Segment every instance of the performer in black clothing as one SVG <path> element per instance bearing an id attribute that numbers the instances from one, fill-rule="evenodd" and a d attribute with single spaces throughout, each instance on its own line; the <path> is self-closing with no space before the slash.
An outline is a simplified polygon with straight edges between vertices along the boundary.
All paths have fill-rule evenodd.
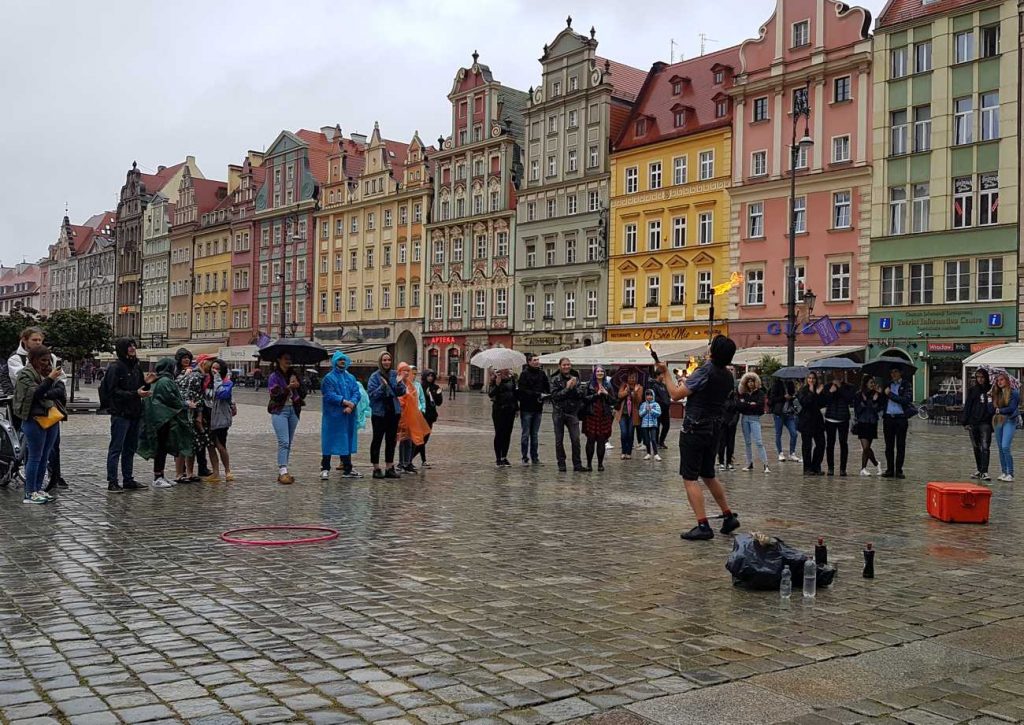
<path id="1" fill-rule="evenodd" d="M 688 399 L 680 436 L 680 472 L 683 477 L 688 501 L 697 518 L 697 526 L 680 536 L 686 540 L 708 540 L 714 537 L 705 510 L 703 492 L 698 483 L 698 478 L 702 479 L 724 515 L 721 533 L 729 534 L 740 526 L 738 516 L 730 510 L 723 485 L 717 478 L 715 465 L 718 443 L 724 424 L 726 397 L 736 387 L 733 375 L 727 368 L 731 363 L 736 350 L 735 341 L 720 335 L 714 338 L 710 346 L 710 361 L 701 366 L 680 385 L 669 375 L 664 376 L 672 400 Z M 664 363 L 658 363 L 657 367 L 662 374 L 668 371 Z"/>

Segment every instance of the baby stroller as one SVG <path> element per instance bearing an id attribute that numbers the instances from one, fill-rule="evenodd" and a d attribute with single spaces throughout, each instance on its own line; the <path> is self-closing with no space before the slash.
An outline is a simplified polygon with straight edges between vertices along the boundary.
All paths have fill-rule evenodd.
<path id="1" fill-rule="evenodd" d="M 13 427 L 13 396 L 1 396 L 0 401 L 0 487 L 7 487 L 13 482 L 24 483 L 22 471 L 27 450 L 22 433 Z"/>

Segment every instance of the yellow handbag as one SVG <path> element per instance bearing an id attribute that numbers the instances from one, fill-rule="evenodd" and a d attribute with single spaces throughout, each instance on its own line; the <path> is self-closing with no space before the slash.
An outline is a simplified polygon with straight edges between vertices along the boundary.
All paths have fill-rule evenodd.
<path id="1" fill-rule="evenodd" d="M 44 429 L 48 429 L 54 425 L 61 422 L 67 418 L 62 412 L 56 404 L 48 409 L 46 416 L 35 416 L 34 419 L 39 426 Z"/>

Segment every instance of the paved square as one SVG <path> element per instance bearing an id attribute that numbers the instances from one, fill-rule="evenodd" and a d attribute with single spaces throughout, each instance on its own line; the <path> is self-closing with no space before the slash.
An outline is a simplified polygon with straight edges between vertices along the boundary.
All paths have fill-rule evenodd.
<path id="1" fill-rule="evenodd" d="M 969 444 L 961 429 L 913 424 L 906 479 L 800 477 L 798 464 L 772 464 L 773 474 L 731 472 L 727 486 L 745 531 L 763 530 L 809 550 L 817 536 L 825 536 L 840 576 L 812 605 L 734 589 L 723 565 L 732 545 L 726 536 L 704 544 L 683 543 L 677 533 L 693 525 L 683 499 L 674 442 L 664 462 L 621 461 L 613 449 L 606 474 L 557 474 L 549 421 L 542 428 L 542 467 L 493 468 L 489 411 L 484 395 L 464 394 L 445 404 L 428 452 L 434 468 L 398 481 L 318 481 L 319 417 L 315 405 L 302 416 L 292 465 L 298 484 L 275 485 L 274 445 L 262 397 L 243 391 L 230 443 L 237 481 L 108 496 L 103 478 L 107 418 L 80 415 L 65 426 L 62 448 L 70 490 L 55 506 L 24 506 L 18 491 L 0 489 L 0 722 L 248 722 L 543 723 L 578 719 L 601 723 L 706 723 L 1003 722 L 1024 719 L 1024 620 L 1021 503 L 1013 484 L 995 484 L 990 526 L 950 526 L 927 518 L 923 488 L 927 480 L 962 480 L 972 470 Z M 221 544 L 218 533 L 236 526 L 273 523 L 320 524 L 339 529 L 341 538 L 323 545 L 257 548 Z M 861 549 L 870 540 L 878 550 L 875 581 L 861 579 Z M 368 472 L 368 438 L 356 462 Z M 138 478 L 148 481 L 150 465 L 137 461 Z M 518 425 L 511 458 L 518 460 Z"/>

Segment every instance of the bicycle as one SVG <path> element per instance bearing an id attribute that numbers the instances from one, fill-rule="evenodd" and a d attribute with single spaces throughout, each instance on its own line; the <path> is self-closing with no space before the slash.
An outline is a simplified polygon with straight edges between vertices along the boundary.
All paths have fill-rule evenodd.
<path id="1" fill-rule="evenodd" d="M 14 427 L 13 402 L 13 396 L 0 396 L 0 488 L 6 488 L 13 482 L 24 484 L 23 469 L 27 454 L 27 447 L 23 433 Z"/>

